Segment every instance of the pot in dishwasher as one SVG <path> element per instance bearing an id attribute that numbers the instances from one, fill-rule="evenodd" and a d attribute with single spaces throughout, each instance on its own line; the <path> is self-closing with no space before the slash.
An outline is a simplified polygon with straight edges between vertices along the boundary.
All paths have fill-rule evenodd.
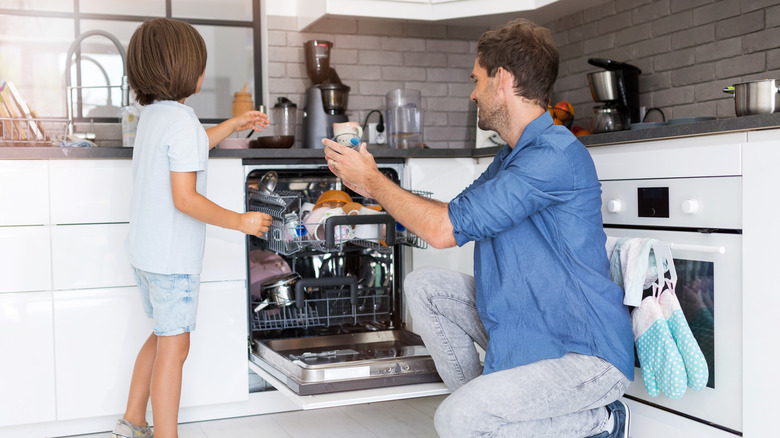
<path id="1" fill-rule="evenodd" d="M 247 210 L 269 213 L 273 219 L 269 231 L 262 238 L 248 237 L 248 251 L 272 251 L 282 258 L 300 278 L 294 283 L 294 296 L 282 303 L 264 302 L 265 296 L 248 295 L 251 344 L 250 360 L 299 395 L 306 395 L 439 381 L 433 362 L 420 338 L 404 328 L 401 286 L 404 272 L 403 265 L 404 254 L 409 246 L 423 247 L 424 243 L 411 234 L 397 232 L 396 222 L 387 214 L 348 214 L 339 206 L 327 217 L 308 224 L 311 206 L 325 193 L 337 190 L 349 193 L 351 202 L 364 206 L 374 204 L 372 200 L 362 198 L 342 186 L 337 178 L 325 168 L 315 165 L 275 166 L 247 165 Z M 271 194 L 258 189 L 259 179 L 271 169 L 278 174 L 277 185 Z M 353 229 L 369 224 L 383 233 L 354 235 Z M 382 172 L 398 182 L 400 170 L 390 165 Z M 291 230 L 324 229 L 323 233 L 291 232 L 290 223 L 296 224 Z"/>

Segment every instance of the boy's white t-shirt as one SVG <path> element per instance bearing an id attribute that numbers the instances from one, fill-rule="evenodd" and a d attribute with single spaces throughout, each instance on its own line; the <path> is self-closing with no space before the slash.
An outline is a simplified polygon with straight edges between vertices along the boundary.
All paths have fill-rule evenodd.
<path id="1" fill-rule="evenodd" d="M 208 159 L 208 137 L 192 108 L 174 101 L 157 101 L 142 108 L 133 151 L 133 191 L 130 208 L 130 227 L 126 245 L 130 262 L 135 268 L 154 273 L 165 274 L 201 274 L 205 242 L 205 224 L 177 210 L 173 203 L 171 187 L 171 172 L 196 172 L 196 191 L 206 197 L 206 174 Z"/>

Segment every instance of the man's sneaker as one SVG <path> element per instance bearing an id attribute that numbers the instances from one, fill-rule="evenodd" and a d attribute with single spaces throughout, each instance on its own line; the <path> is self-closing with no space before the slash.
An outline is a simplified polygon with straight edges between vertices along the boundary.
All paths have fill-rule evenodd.
<path id="1" fill-rule="evenodd" d="M 111 434 L 111 438 L 153 438 L 153 431 L 148 427 L 137 426 L 122 418 L 118 420 L 116 425 Z"/>
<path id="2" fill-rule="evenodd" d="M 606 406 L 610 413 L 614 421 L 614 424 L 612 434 L 609 434 L 610 438 L 629 438 L 630 420 L 630 411 L 628 406 L 620 400 L 617 400 Z"/>

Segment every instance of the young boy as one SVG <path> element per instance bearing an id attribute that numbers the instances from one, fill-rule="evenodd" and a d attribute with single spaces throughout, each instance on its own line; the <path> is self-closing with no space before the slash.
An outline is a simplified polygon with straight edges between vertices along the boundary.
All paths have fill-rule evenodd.
<path id="1" fill-rule="evenodd" d="M 144 107 L 140 117 L 133 154 L 133 192 L 127 250 L 142 296 L 145 313 L 154 319 L 154 329 L 136 357 L 125 415 L 117 423 L 111 438 L 144 438 L 153 436 L 145 417 L 150 395 L 157 438 L 176 438 L 183 365 L 189 350 L 189 333 L 194 330 L 204 249 L 206 223 L 259 236 L 268 230 L 271 220 L 270 216 L 257 212 L 238 213 L 222 208 L 205 198 L 208 150 L 234 132 L 250 128 L 259 131 L 268 126 L 266 114 L 253 110 L 205 130 L 190 107 L 183 105 L 184 100 L 201 89 L 207 58 L 205 43 L 193 26 L 181 21 L 159 18 L 146 21 L 134 32 L 128 47 L 128 78 L 137 100 Z"/>

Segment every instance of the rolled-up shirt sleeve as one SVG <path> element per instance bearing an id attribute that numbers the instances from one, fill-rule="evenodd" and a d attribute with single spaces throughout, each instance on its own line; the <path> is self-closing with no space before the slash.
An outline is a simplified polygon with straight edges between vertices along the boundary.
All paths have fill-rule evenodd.
<path id="1" fill-rule="evenodd" d="M 499 172 L 494 168 L 495 177 L 470 186 L 449 203 L 448 213 L 454 229 L 454 236 L 458 245 L 461 246 L 470 241 L 479 241 L 497 234 L 525 220 L 536 212 L 542 210 L 551 205 L 565 201 L 574 195 L 574 184 L 570 164 L 566 158 L 551 148 L 531 147 L 508 155 Z M 531 167 L 523 163 L 535 163 Z"/>

